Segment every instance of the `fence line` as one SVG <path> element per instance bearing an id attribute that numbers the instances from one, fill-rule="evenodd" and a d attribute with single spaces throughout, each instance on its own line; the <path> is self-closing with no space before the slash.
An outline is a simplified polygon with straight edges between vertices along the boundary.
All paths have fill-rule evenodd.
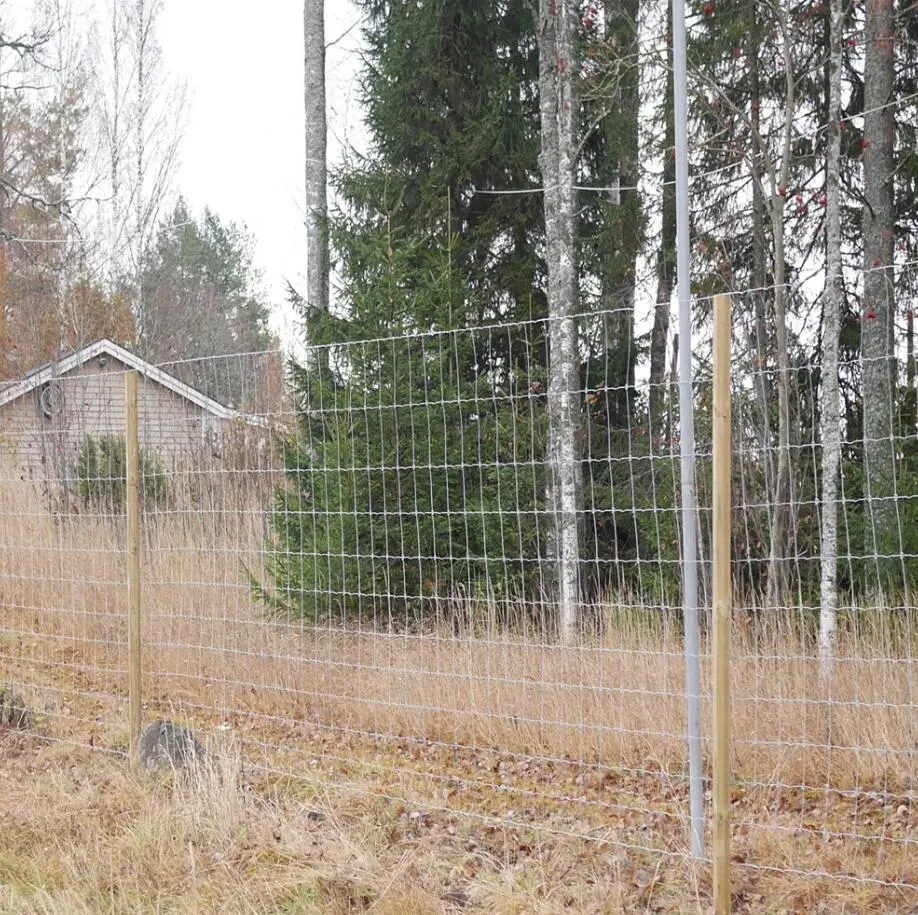
<path id="1" fill-rule="evenodd" d="M 659 416 L 651 416 L 646 382 L 618 383 L 590 326 L 597 315 L 584 319 L 581 396 L 584 467 L 581 633 L 574 645 L 559 645 L 553 614 L 550 522 L 545 511 L 545 332 L 531 322 L 327 345 L 321 377 L 293 374 L 286 389 L 276 386 L 277 353 L 209 360 L 181 379 L 204 379 L 211 394 L 247 392 L 233 417 L 220 419 L 140 376 L 137 519 L 141 519 L 144 713 L 179 716 L 202 729 L 231 728 L 253 768 L 277 774 L 339 778 L 343 784 L 493 822 L 576 836 L 662 861 L 691 861 L 679 557 L 678 402 L 667 378 Z M 910 521 L 918 490 L 911 465 L 915 432 L 903 406 L 893 438 L 897 464 L 895 511 L 886 529 L 871 530 L 854 416 L 846 419 L 839 513 L 841 609 L 833 680 L 821 681 L 814 637 L 819 608 L 817 422 L 808 387 L 815 366 L 799 354 L 792 392 L 795 486 L 787 496 L 774 492 L 777 437 L 757 398 L 758 382 L 775 383 L 774 367 L 759 367 L 734 335 L 732 473 L 734 632 L 730 641 L 732 870 L 735 885 L 768 887 L 803 875 L 825 888 L 915 894 L 916 672 L 912 587 L 916 568 Z M 59 379 L 52 410 L 38 389 L 0 408 L 0 677 L 24 691 L 48 737 L 116 750 L 135 732 L 129 703 L 128 544 L 125 504 L 132 492 L 122 368 L 110 361 Z M 695 391 L 702 608 L 715 610 L 701 635 L 706 767 L 713 766 L 712 647 L 723 625 L 723 579 L 718 577 L 711 447 L 716 428 L 710 342 L 701 333 Z M 765 605 L 770 525 L 779 504 L 790 509 L 781 606 Z M 878 569 L 886 586 L 881 594 L 870 587 Z"/>

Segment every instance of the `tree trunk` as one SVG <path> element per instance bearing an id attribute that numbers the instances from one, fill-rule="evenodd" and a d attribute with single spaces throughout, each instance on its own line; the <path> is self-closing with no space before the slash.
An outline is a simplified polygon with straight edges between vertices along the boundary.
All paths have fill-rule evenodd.
<path id="1" fill-rule="evenodd" d="M 612 406 L 610 425 L 623 430 L 633 427 L 634 387 L 637 353 L 634 340 L 635 283 L 640 245 L 641 225 L 637 187 L 638 178 L 639 104 L 638 28 L 639 4 L 636 0 L 607 0 L 605 16 L 605 38 L 607 46 L 615 49 L 613 80 L 615 91 L 602 125 L 607 160 L 600 172 L 601 179 L 615 189 L 608 196 L 619 212 L 610 221 L 611 234 L 607 231 L 605 241 L 606 250 L 600 266 L 606 361 L 605 382 L 608 400 Z"/>
<path id="2" fill-rule="evenodd" d="M 841 211 L 841 155 L 840 134 L 841 112 L 841 71 L 843 15 L 843 0 L 831 0 L 829 38 L 829 88 L 828 143 L 826 170 L 826 282 L 824 298 L 823 352 L 820 407 L 822 450 L 822 522 L 820 534 L 821 582 L 819 649 L 821 674 L 825 683 L 829 683 L 835 651 L 838 600 L 837 585 L 837 500 L 840 448 L 839 350 L 840 318 L 843 302 Z"/>
<path id="3" fill-rule="evenodd" d="M 766 606 L 771 609 L 781 607 L 787 588 L 786 564 L 789 551 L 789 519 L 791 514 L 793 493 L 790 448 L 789 364 L 786 307 L 783 199 L 773 201 L 772 221 L 775 240 L 775 291 L 776 349 L 778 404 L 778 443 L 777 470 L 772 512 Z"/>
<path id="4" fill-rule="evenodd" d="M 770 405 L 773 401 L 769 376 L 770 342 L 766 317 L 767 255 L 766 230 L 767 207 L 763 186 L 761 156 L 757 148 L 751 157 L 752 189 L 752 290 L 754 326 L 754 385 L 759 415 L 758 433 L 762 464 L 764 468 L 764 503 L 770 506 L 774 501 L 775 476 L 773 456 Z M 760 38 L 756 0 L 749 0 L 750 43 L 749 58 L 750 63 L 751 125 L 754 136 L 760 136 L 761 118 Z"/>
<path id="5" fill-rule="evenodd" d="M 108 243 L 111 247 L 111 253 L 105 266 L 109 281 L 114 281 L 121 264 L 119 258 L 122 252 L 125 218 L 121 183 L 122 159 L 124 144 L 122 117 L 123 111 L 122 88 L 122 55 L 125 42 L 122 12 L 118 2 L 114 2 L 111 7 L 110 32 L 111 78 L 111 107 L 106 120 L 106 140 L 108 144 L 108 162 L 111 197 L 109 206 Z"/>
<path id="6" fill-rule="evenodd" d="M 329 254 L 326 222 L 327 214 L 327 135 L 326 112 L 324 8 L 323 0 L 304 0 L 304 66 L 305 138 L 305 187 L 307 264 L 306 303 L 310 309 L 327 311 L 329 303 Z M 315 354 L 310 352 L 309 364 L 315 368 Z"/>
<path id="7" fill-rule="evenodd" d="M 916 388 L 916 368 L 914 339 L 915 335 L 914 330 L 914 311 L 910 308 L 907 313 L 906 334 L 906 380 L 907 390 L 910 396 L 913 396 Z"/>
<path id="8" fill-rule="evenodd" d="M 679 354 L 679 332 L 674 333 L 669 376 L 669 390 L 667 416 L 667 424 L 665 438 L 667 445 L 665 452 L 669 454 L 673 459 L 678 459 L 678 450 L 676 446 L 676 423 L 679 400 L 679 380 L 678 376 L 679 368 L 678 358 Z"/>
<path id="9" fill-rule="evenodd" d="M 867 580 L 877 599 L 882 600 L 885 582 L 880 556 L 901 552 L 893 503 L 895 474 L 893 442 L 896 376 L 893 342 L 895 308 L 893 268 L 895 223 L 893 186 L 895 124 L 893 103 L 894 83 L 894 25 L 892 0 L 868 0 L 866 7 L 866 42 L 864 72 L 864 99 L 865 113 L 863 143 L 864 199 L 862 222 L 864 245 L 864 297 L 861 321 L 861 352 L 863 376 L 864 455 L 867 517 L 865 555 L 875 558 L 875 567 Z"/>
<path id="10" fill-rule="evenodd" d="M 787 591 L 787 558 L 789 554 L 795 491 L 791 458 L 790 371 L 787 323 L 787 305 L 784 209 L 788 190 L 792 151 L 793 127 L 796 92 L 791 41 L 787 26 L 786 11 L 780 9 L 785 77 L 785 115 L 782 139 L 781 167 L 777 172 L 771 167 L 771 191 L 770 212 L 774 251 L 774 282 L 776 362 L 778 403 L 778 460 L 772 512 L 769 561 L 766 592 L 766 606 L 773 609 L 781 606 Z"/>
<path id="11" fill-rule="evenodd" d="M 149 355 L 148 345 L 155 334 L 152 329 L 145 296 L 144 267 L 149 235 L 152 228 L 147 219 L 144 183 L 147 167 L 147 137 L 145 131 L 149 112 L 150 96 L 148 57 L 152 35 L 152 22 L 145 0 L 138 0 L 135 6 L 135 66 L 134 151 L 134 217 L 135 249 L 133 261 L 135 286 L 137 298 L 137 320 L 140 331 L 141 351 L 145 356 Z"/>
<path id="12" fill-rule="evenodd" d="M 541 150 L 540 161 L 544 194 L 549 305 L 549 367 L 548 390 L 549 435 L 548 453 L 550 473 L 548 508 L 554 519 L 554 555 L 556 566 L 559 635 L 562 642 L 570 645 L 578 634 L 580 594 L 579 575 L 579 530 L 582 489 L 579 358 L 577 324 L 577 254 L 575 242 L 575 130 L 577 110 L 573 76 L 576 71 L 573 38 L 573 0 L 540 0 L 540 26 L 539 30 Z"/>
<path id="13" fill-rule="evenodd" d="M 652 438 L 660 436 L 666 424 L 663 410 L 666 394 L 666 372 L 667 340 L 671 317 L 671 303 L 674 286 L 676 263 L 676 222 L 674 110 L 671 102 L 673 95 L 672 51 L 669 47 L 665 100 L 666 107 L 663 152 L 663 177 L 660 245 L 657 260 L 657 295 L 651 334 L 649 380 L 649 421 Z"/>

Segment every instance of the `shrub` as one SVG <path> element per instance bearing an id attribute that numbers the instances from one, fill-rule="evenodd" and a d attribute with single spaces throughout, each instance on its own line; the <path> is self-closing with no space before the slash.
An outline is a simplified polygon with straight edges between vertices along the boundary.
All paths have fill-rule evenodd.
<path id="1" fill-rule="evenodd" d="M 91 436 L 87 435 L 80 446 L 77 462 L 77 472 L 81 502 L 86 507 L 99 511 L 117 513 L 124 510 L 125 504 L 127 458 L 125 438 L 118 436 Z M 160 458 L 142 449 L 140 455 L 141 483 L 141 504 L 144 509 L 154 509 L 168 506 L 170 499 L 169 483 Z"/>

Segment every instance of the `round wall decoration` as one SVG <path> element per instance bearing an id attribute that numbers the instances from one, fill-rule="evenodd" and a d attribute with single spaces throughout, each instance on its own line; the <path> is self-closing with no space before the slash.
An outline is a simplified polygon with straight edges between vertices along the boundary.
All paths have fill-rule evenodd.
<path id="1" fill-rule="evenodd" d="M 58 381 L 51 381 L 43 384 L 39 392 L 39 402 L 40 408 L 45 417 L 50 419 L 58 416 L 63 412 L 64 406 L 64 393 L 62 387 Z"/>

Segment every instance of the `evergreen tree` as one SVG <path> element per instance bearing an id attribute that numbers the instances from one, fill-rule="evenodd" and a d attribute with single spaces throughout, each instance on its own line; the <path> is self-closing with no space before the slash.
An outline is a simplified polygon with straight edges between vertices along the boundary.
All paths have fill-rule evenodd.
<path id="1" fill-rule="evenodd" d="M 223 223 L 217 215 L 206 209 L 200 218 L 195 218 L 181 198 L 158 228 L 155 246 L 144 257 L 143 287 L 144 319 L 139 325 L 137 346 L 142 356 L 154 363 L 180 362 L 173 370 L 192 386 L 223 403 L 244 407 L 256 398 L 251 362 L 241 359 L 217 359 L 213 358 L 263 352 L 273 344 L 268 328 L 269 307 L 260 288 L 260 278 L 253 264 L 252 239 L 243 227 Z"/>
<path id="2" fill-rule="evenodd" d="M 303 400 L 300 445 L 287 452 L 289 482 L 274 519 L 279 559 L 272 570 L 276 599 L 289 609 L 309 615 L 358 612 L 379 621 L 432 610 L 463 596 L 538 599 L 542 522 L 546 352 L 544 266 L 538 252 L 544 231 L 540 196 L 517 192 L 538 185 L 538 58 L 529 3 L 518 0 L 496 5 L 479 0 L 418 5 L 364 0 L 367 50 L 363 89 L 372 149 L 334 176 L 341 207 L 330 219 L 330 238 L 341 281 L 338 314 L 309 311 L 307 335 L 320 370 L 294 373 Z"/>
<path id="3" fill-rule="evenodd" d="M 334 177 L 340 207 L 330 219 L 329 234 L 339 278 L 337 304 L 330 315 L 304 306 L 308 339 L 318 370 L 296 370 L 293 379 L 302 399 L 300 443 L 287 449 L 288 485 L 278 498 L 271 574 L 273 601 L 298 614 L 359 613 L 378 620 L 429 612 L 467 594 L 549 608 L 542 623 L 555 625 L 554 573 L 546 577 L 555 521 L 547 509 L 548 319 L 545 222 L 539 162 L 539 59 L 532 5 L 522 0 L 494 3 L 386 4 L 364 0 L 367 23 L 363 91 L 371 142 L 367 155 L 352 158 Z M 574 322 L 571 408 L 585 485 L 580 511 L 580 593 L 598 597 L 613 583 L 632 586 L 669 535 L 641 506 L 657 497 L 639 449 L 625 461 L 628 429 L 637 422 L 633 387 L 639 349 L 634 339 L 635 266 L 642 239 L 641 206 L 637 192 L 637 11 L 630 5 L 622 20 L 593 11 L 576 22 L 575 59 L 586 47 L 594 90 L 573 126 L 572 161 L 585 182 L 621 181 L 619 200 L 592 196 L 584 204 L 585 236 L 574 255 L 580 262 L 581 287 L 568 306 Z M 601 91 L 610 81 L 622 89 L 613 99 Z"/>

